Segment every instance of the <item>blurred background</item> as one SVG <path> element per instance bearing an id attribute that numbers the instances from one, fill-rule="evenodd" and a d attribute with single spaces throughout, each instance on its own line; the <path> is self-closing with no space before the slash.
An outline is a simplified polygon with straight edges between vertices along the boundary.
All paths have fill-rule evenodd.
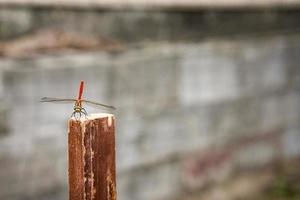
<path id="1" fill-rule="evenodd" d="M 26 0 L 0 0 L 0 199 L 17 200 L 68 200 L 67 171 L 67 122 L 74 105 L 44 104 L 38 102 L 42 96 L 72 98 L 77 95 L 80 80 L 86 80 L 84 98 L 116 106 L 117 130 L 117 187 L 119 200 L 267 200 L 300 199 L 300 67 L 300 0 L 221 0 L 217 1 L 201 0 L 166 0 L 158 1 L 132 0 L 88 0 L 46 0 L 42 1 Z M 86 107 L 89 113 L 101 111 Z"/>

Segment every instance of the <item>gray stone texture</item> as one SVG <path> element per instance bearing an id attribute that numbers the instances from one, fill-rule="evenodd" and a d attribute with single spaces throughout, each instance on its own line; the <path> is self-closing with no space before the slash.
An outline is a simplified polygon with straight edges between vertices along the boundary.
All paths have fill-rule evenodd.
<path id="1" fill-rule="evenodd" d="M 234 37 L 242 35 L 250 35 L 256 37 L 257 33 L 263 32 L 269 34 L 284 33 L 289 32 L 293 33 L 298 31 L 300 14 L 297 9 L 293 10 L 275 9 L 268 9 L 263 12 L 259 10 L 220 10 L 206 9 L 189 12 L 185 10 L 170 11 L 156 10 L 145 11 L 143 10 L 131 10 L 121 9 L 112 11 L 108 10 L 95 9 L 66 8 L 58 6 L 48 7 L 42 9 L 38 7 L 21 7 L 16 9 L 9 7 L 2 6 L 0 9 L 0 25 L 1 29 L 0 34 L 0 39 L 7 39 L 16 37 L 25 34 L 35 32 L 41 29 L 47 29 L 51 28 L 75 32 L 98 37 L 130 42 L 161 40 L 196 40 L 209 37 Z"/>

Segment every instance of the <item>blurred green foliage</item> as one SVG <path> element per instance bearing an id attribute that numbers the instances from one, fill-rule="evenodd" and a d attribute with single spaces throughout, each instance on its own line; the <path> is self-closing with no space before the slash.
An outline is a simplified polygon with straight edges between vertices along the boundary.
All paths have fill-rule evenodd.
<path id="1" fill-rule="evenodd" d="M 266 193 L 268 199 L 281 200 L 300 200 L 300 180 L 295 177 L 281 176 L 277 178 L 276 178 L 267 193 L 267 195 Z"/>

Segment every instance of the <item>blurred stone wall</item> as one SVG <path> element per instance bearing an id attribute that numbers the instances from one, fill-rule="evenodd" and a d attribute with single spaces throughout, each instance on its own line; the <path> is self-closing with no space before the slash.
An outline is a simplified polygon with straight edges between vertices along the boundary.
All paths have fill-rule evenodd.
<path id="1" fill-rule="evenodd" d="M 187 26 L 188 20 L 174 26 L 162 20 L 162 26 L 157 30 L 151 26 L 153 17 L 142 23 L 156 34 L 152 35 L 145 31 L 154 42 L 140 47 L 129 45 L 127 49 L 118 53 L 112 53 L 100 51 L 48 54 L 16 59 L 5 57 L 0 58 L 0 113 L 0 199 L 67 199 L 67 120 L 72 111 L 73 105 L 43 104 L 38 102 L 42 96 L 71 97 L 76 95 L 80 79 L 86 81 L 85 98 L 114 105 L 118 108 L 116 112 L 117 122 L 117 142 L 118 198 L 124 200 L 147 200 L 174 199 L 212 184 L 232 178 L 239 171 L 257 170 L 274 162 L 300 158 L 300 130 L 299 126 L 300 112 L 299 69 L 300 35 L 296 31 L 285 35 L 284 30 L 292 31 L 299 18 L 295 11 L 294 15 L 289 13 L 290 23 L 273 20 L 269 27 L 264 27 L 259 38 L 256 34 L 236 37 L 228 37 L 228 33 L 241 33 L 245 31 L 233 26 L 235 21 L 225 22 L 224 13 L 215 13 L 217 25 L 224 24 L 224 32 L 215 25 L 210 29 L 197 20 L 205 18 L 203 13 L 186 14 L 165 13 L 166 19 L 172 21 L 174 15 L 195 22 Z M 131 31 L 123 36 L 113 38 L 132 42 L 136 34 L 138 39 L 143 41 L 149 38 L 122 24 Z M 172 34 L 184 38 L 185 26 L 193 28 L 193 24 L 198 25 L 191 31 L 197 33 L 197 40 L 178 40 Z M 156 37 L 166 24 L 172 27 L 164 29 L 173 42 L 166 42 L 163 37 Z M 265 19 L 255 22 L 240 13 L 250 24 L 248 28 L 259 28 Z M 28 22 L 24 30 L 18 30 L 15 35 L 29 33 L 35 29 L 28 28 L 37 23 Z M 116 30 L 118 25 L 108 21 L 106 26 Z M 269 34 L 268 30 L 279 30 L 286 27 L 282 32 Z M 217 37 L 208 38 L 210 31 L 216 32 Z M 129 15 L 134 17 L 134 13 L 126 14 L 121 21 Z M 98 112 L 92 108 L 88 108 L 88 112 Z M 203 30 L 197 32 L 203 25 L 207 31 Z M 9 18 L 16 15 L 4 14 Z M 68 12 L 61 12 L 69 18 Z M 116 13 L 117 18 L 124 15 Z M 260 13 L 253 16 L 265 16 Z M 91 26 L 91 31 L 98 28 Z M 44 18 L 33 18 L 37 21 Z M 18 9 L 12 12 L 22 12 Z M 176 34 L 176 29 L 182 31 Z M 52 27 L 50 21 L 47 26 Z"/>
<path id="2" fill-rule="evenodd" d="M 299 22 L 300 14 L 297 9 L 288 9 L 242 10 L 231 9 L 225 10 L 215 10 L 211 9 L 190 11 L 186 10 L 179 11 L 149 10 L 123 10 L 115 11 L 105 10 L 56 7 L 51 8 L 43 7 L 10 7 L 0 6 L 0 39 L 9 39 L 24 35 L 33 33 L 41 29 L 47 29 L 51 28 L 84 34 L 87 36 L 93 36 L 135 43 L 140 41 L 175 40 L 198 40 L 207 37 L 213 37 L 217 36 L 224 37 L 230 37 L 243 34 L 250 35 L 260 33 L 271 34 L 285 32 L 299 32 Z"/>

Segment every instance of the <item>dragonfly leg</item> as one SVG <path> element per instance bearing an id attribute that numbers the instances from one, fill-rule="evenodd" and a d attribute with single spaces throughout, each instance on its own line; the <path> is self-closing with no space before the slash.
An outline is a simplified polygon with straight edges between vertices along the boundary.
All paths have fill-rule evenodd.
<path id="1" fill-rule="evenodd" d="M 87 115 L 86 111 L 81 110 L 81 112 L 85 117 L 87 120 Z"/>
<path id="2" fill-rule="evenodd" d="M 73 117 L 77 120 L 79 120 L 81 117 L 81 112 L 78 112 L 74 111 L 71 116 L 71 119 Z"/>
<path id="3" fill-rule="evenodd" d="M 73 116 L 75 119 L 75 112 L 73 112 L 70 117 L 72 118 Z"/>
<path id="4" fill-rule="evenodd" d="M 87 111 L 83 108 L 81 108 L 81 112 L 85 115 L 86 118 L 88 114 Z"/>

